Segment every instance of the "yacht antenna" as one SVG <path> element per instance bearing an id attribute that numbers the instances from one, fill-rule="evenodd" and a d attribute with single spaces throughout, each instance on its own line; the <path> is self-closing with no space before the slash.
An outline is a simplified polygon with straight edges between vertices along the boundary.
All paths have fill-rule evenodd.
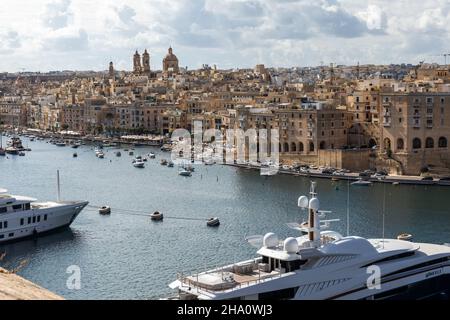
<path id="1" fill-rule="evenodd" d="M 57 202 L 60 202 L 61 198 L 60 189 L 60 173 L 58 169 L 57 172 Z"/>
<path id="2" fill-rule="evenodd" d="M 385 219 L 386 201 L 386 183 L 384 183 L 383 201 L 383 212 L 382 229 L 383 247 L 384 250 L 385 242 Z"/>

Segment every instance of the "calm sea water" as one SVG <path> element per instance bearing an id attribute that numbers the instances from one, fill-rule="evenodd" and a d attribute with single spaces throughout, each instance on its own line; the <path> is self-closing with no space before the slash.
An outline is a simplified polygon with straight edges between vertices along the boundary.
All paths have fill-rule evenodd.
<path id="1" fill-rule="evenodd" d="M 160 166 L 159 159 L 170 156 L 156 148 L 136 148 L 136 155 L 146 155 L 151 151 L 157 153 L 157 159 L 148 161 L 146 169 L 136 169 L 131 164 L 132 158 L 123 150 L 121 159 L 114 156 L 115 149 L 106 149 L 106 159 L 96 159 L 92 146 L 84 146 L 76 150 L 79 158 L 72 158 L 74 150 L 68 147 L 62 148 L 40 141 L 30 142 L 24 138 L 24 143 L 34 150 L 23 157 L 0 158 L 0 187 L 7 188 L 11 193 L 30 196 L 43 200 L 54 200 L 56 196 L 56 170 L 61 170 L 62 200 L 89 200 L 93 206 L 110 205 L 114 210 L 110 217 L 101 216 L 93 209 L 84 210 L 69 230 L 37 239 L 6 245 L 0 245 L 0 251 L 7 254 L 0 264 L 5 267 L 13 267 L 25 259 L 28 263 L 19 271 L 20 275 L 69 299 L 153 299 L 173 293 L 167 285 L 176 278 L 177 272 L 201 270 L 255 257 L 255 249 L 244 241 L 246 236 L 276 232 L 281 237 L 297 234 L 288 228 L 285 223 L 304 221 L 307 215 L 296 207 L 297 197 L 309 192 L 309 179 L 284 175 L 268 178 L 259 176 L 259 172 L 224 166 L 196 166 L 196 171 L 191 178 L 179 177 L 177 169 Z M 350 234 L 368 237 L 381 237 L 384 194 L 386 202 L 386 237 L 393 237 L 403 232 L 412 233 L 417 242 L 450 243 L 450 188 L 442 187 L 374 185 L 373 187 L 350 187 Z M 347 193 L 347 182 L 336 183 L 318 179 L 318 188 L 322 209 L 334 211 L 328 218 L 340 218 L 341 222 L 333 224 L 333 229 L 346 235 Z M 65 270 L 73 264 L 81 268 L 81 290 L 69 290 L 66 285 L 68 275 Z M 144 213 L 163 212 L 167 218 L 161 223 L 154 223 L 146 216 L 125 214 L 131 210 Z M 218 215 L 222 224 L 217 230 L 206 227 L 205 220 L 169 219 L 169 217 L 206 219 Z"/>

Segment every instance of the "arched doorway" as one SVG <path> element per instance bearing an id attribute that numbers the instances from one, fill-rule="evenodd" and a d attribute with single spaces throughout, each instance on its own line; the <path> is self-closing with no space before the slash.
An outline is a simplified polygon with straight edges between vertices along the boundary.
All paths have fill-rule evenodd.
<path id="1" fill-rule="evenodd" d="M 299 152 L 304 152 L 304 146 L 302 142 L 299 142 Z"/>
<path id="2" fill-rule="evenodd" d="M 326 148 L 326 144 L 325 141 L 321 141 L 320 144 L 320 150 L 324 150 Z"/>
<path id="3" fill-rule="evenodd" d="M 310 152 L 314 152 L 315 151 L 315 147 L 313 142 L 310 142 L 309 146 L 309 150 Z"/>
<path id="4" fill-rule="evenodd" d="M 295 142 L 291 143 L 291 152 L 297 152 L 297 147 L 295 143 L 293 143 Z"/>

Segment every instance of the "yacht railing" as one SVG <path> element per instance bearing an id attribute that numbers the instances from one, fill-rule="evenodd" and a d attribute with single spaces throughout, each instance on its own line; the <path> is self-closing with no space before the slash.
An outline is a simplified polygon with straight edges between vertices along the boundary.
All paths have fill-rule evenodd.
<path id="1" fill-rule="evenodd" d="M 226 282 L 222 284 L 214 285 L 214 289 L 211 288 L 213 285 L 202 284 L 199 280 L 199 276 L 203 275 L 212 274 L 217 274 L 222 273 L 222 280 L 224 280 L 224 275 L 229 274 L 231 276 L 238 275 L 231 270 L 236 264 L 232 266 L 223 267 L 219 267 L 208 271 L 198 272 L 193 271 L 186 273 L 177 273 L 177 280 L 180 281 L 182 287 L 196 289 L 199 294 L 202 291 L 207 293 L 230 292 L 234 290 L 243 288 L 252 285 L 266 282 L 275 278 L 280 278 L 288 274 L 281 270 L 275 270 L 278 272 L 275 274 L 268 274 L 262 275 L 258 267 L 252 271 L 258 271 L 258 277 L 253 280 L 249 280 L 240 282 L 234 280 L 234 277 L 232 282 Z M 196 280 L 189 279 L 191 278 L 196 279 Z"/>

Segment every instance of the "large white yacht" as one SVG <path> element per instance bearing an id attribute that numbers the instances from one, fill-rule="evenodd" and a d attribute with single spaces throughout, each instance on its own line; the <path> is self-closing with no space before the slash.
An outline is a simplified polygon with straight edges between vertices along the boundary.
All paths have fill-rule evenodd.
<path id="1" fill-rule="evenodd" d="M 5 189 L 0 189 L 0 244 L 6 242 L 12 241 L 45 233 L 58 229 L 70 226 L 79 214 L 89 203 L 85 201 L 80 201 L 36 202 L 37 200 L 32 198 L 21 196 L 9 195 Z"/>
<path id="2" fill-rule="evenodd" d="M 314 182 L 311 184 L 311 199 L 304 196 L 299 198 L 298 203 L 300 207 L 308 210 L 308 222 L 303 224 L 289 224 L 290 228 L 307 233 L 306 235 L 288 238 L 281 242 L 274 233 L 247 238 L 251 244 L 259 248 L 257 258 L 201 273 L 189 275 L 179 274 L 176 281 L 170 284 L 170 288 L 177 291 L 178 295 L 170 299 L 197 300 L 276 300 L 280 299 L 311 300 L 337 299 L 356 300 L 450 298 L 450 246 L 422 243 L 416 243 L 394 239 L 369 239 L 353 236 L 344 237 L 335 231 L 325 231 L 333 220 L 321 220 L 326 212 L 320 210 Z"/>

